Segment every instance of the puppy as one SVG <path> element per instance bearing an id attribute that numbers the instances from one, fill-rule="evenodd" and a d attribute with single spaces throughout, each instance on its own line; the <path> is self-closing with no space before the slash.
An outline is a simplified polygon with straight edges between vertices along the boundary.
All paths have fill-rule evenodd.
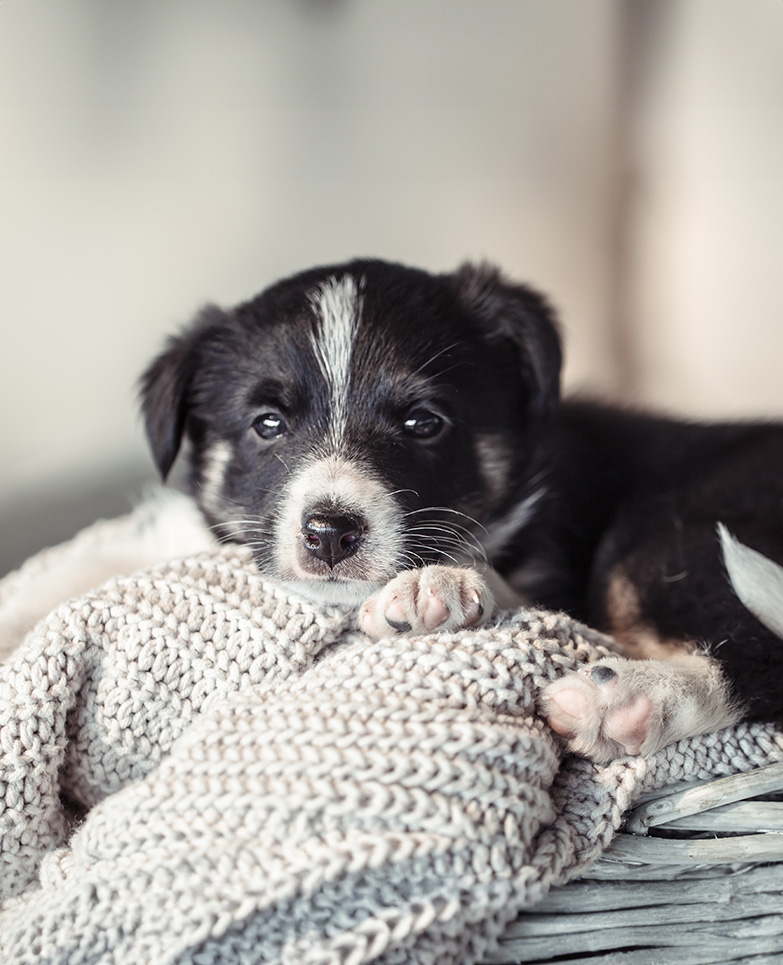
<path id="1" fill-rule="evenodd" d="M 783 589 L 775 583 L 783 553 L 783 427 L 776 425 L 692 425 L 559 400 L 561 349 L 553 312 L 543 296 L 483 265 L 440 275 L 370 259 L 299 273 L 229 311 L 209 306 L 154 361 L 142 379 L 142 405 L 151 449 L 162 477 L 168 476 L 183 443 L 187 445 L 188 488 L 217 538 L 247 543 L 263 573 L 320 602 L 357 607 L 359 626 L 373 636 L 475 627 L 520 602 L 562 609 L 616 636 L 636 660 L 607 659 L 550 686 L 541 704 L 552 726 L 574 750 L 599 761 L 623 754 L 649 753 L 674 740 L 733 723 L 743 717 L 783 717 Z M 716 527 L 723 523 L 725 553 L 734 551 L 735 585 L 749 582 L 756 609 L 744 605 L 728 580 Z M 757 589 L 752 563 L 773 574 L 768 590 Z"/>
<path id="2" fill-rule="evenodd" d="M 372 636 L 476 627 L 521 602 L 562 609 L 613 634 L 637 660 L 607 659 L 554 683 L 543 695 L 542 710 L 571 749 L 601 762 L 622 754 L 651 753 L 669 742 L 747 719 L 783 719 L 783 566 L 783 478 L 783 427 L 777 424 L 699 426 L 559 400 L 560 346 L 552 311 L 541 296 L 484 265 L 438 276 L 376 261 L 360 261 L 291 277 L 230 312 L 208 307 L 154 362 L 142 380 L 143 407 L 155 461 L 165 478 L 186 441 L 190 497 L 171 495 L 141 505 L 130 517 L 114 522 L 109 546 L 101 525 L 32 560 L 6 582 L 0 613 L 0 660 L 51 607 L 114 576 L 212 546 L 216 537 L 248 543 L 265 573 L 317 601 L 358 608 L 359 625 Z"/>

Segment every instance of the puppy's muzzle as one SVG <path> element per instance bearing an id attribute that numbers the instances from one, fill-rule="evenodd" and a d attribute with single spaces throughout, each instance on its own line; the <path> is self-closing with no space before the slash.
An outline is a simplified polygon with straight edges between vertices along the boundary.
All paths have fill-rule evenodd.
<path id="1" fill-rule="evenodd" d="M 303 517 L 301 526 L 302 542 L 308 553 L 327 564 L 331 568 L 356 553 L 363 541 L 366 530 L 366 522 L 359 516 L 322 512 L 315 512 Z"/>

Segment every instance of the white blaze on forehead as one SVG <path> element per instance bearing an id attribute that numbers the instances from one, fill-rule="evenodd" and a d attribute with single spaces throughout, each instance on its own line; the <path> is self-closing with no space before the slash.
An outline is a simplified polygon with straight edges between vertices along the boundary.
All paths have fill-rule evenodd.
<path id="1" fill-rule="evenodd" d="M 361 313 L 362 301 L 356 280 L 350 274 L 339 278 L 332 277 L 322 284 L 310 297 L 310 301 L 320 321 L 320 325 L 312 338 L 316 358 L 329 388 L 331 404 L 330 437 L 335 444 L 339 443 L 344 435 L 347 416 L 347 393 L 350 375 L 350 365 L 355 335 Z"/>

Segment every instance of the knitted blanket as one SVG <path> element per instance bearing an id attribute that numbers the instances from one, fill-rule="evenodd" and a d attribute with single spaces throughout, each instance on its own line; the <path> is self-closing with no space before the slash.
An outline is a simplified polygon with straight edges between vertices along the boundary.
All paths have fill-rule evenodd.
<path id="1" fill-rule="evenodd" d="M 783 736 L 768 727 L 744 725 L 667 748 L 652 759 L 626 759 L 601 768 L 564 754 L 535 708 L 539 690 L 559 675 L 603 653 L 612 642 L 559 614 L 523 610 L 481 630 L 373 642 L 354 631 L 351 613 L 314 606 L 264 581 L 245 550 L 219 548 L 117 580 L 59 607 L 33 630 L 0 671 L 0 879 L 6 900 L 0 935 L 4 965 L 295 963 L 302 965 L 481 962 L 511 919 L 540 900 L 548 889 L 580 874 L 608 846 L 624 812 L 644 790 L 685 779 L 699 779 L 783 760 Z"/>

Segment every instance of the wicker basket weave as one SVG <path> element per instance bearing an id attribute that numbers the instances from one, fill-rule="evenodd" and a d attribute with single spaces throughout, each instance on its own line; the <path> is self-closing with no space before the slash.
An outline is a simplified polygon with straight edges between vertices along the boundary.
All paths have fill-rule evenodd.
<path id="1" fill-rule="evenodd" d="M 575 965 L 709 965 L 720 963 L 751 965 L 783 965 L 783 764 L 775 764 L 746 773 L 699 784 L 672 786 L 645 797 L 627 818 L 622 832 L 585 876 L 553 891 L 531 914 L 522 915 L 508 931 L 492 963 L 567 963 Z"/>

